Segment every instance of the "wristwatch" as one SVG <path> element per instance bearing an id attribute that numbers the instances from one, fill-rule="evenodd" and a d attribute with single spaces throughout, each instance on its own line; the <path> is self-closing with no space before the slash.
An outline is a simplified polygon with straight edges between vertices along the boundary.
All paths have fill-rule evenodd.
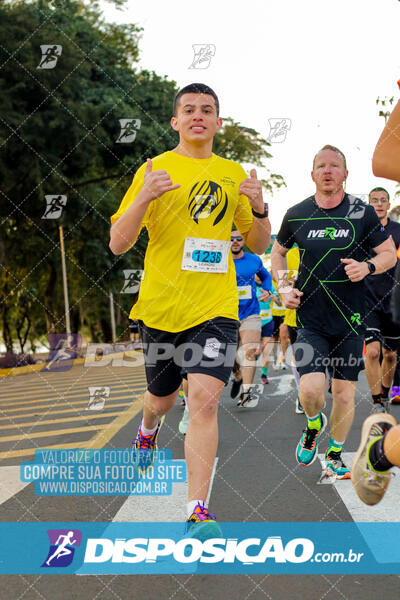
<path id="1" fill-rule="evenodd" d="M 269 212 L 268 207 L 268 203 L 264 203 L 264 213 L 260 213 L 256 212 L 252 207 L 252 214 L 257 218 L 264 218 L 268 217 Z"/>
<path id="2" fill-rule="evenodd" d="M 372 274 L 375 273 L 376 269 L 376 267 L 374 263 L 370 261 L 367 261 L 366 263 L 368 266 L 369 272 L 367 276 Z"/>

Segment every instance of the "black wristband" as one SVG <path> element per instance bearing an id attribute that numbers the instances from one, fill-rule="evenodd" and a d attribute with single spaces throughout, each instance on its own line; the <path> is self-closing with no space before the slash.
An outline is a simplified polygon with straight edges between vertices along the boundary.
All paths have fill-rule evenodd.
<path id="1" fill-rule="evenodd" d="M 367 261 L 367 263 L 369 271 L 368 275 L 371 275 L 376 272 L 376 268 L 375 264 L 370 261 Z"/>
<path id="2" fill-rule="evenodd" d="M 256 212 L 252 207 L 252 214 L 257 218 L 264 218 L 268 217 L 269 212 L 268 207 L 268 203 L 264 203 L 264 213 L 260 213 Z"/>

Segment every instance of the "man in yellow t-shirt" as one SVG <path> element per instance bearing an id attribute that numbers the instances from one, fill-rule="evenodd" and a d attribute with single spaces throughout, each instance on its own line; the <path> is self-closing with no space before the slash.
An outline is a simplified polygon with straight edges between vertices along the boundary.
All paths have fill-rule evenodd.
<path id="1" fill-rule="evenodd" d="M 236 347 L 238 326 L 238 297 L 234 264 L 230 252 L 230 236 L 233 220 L 248 245 L 256 253 L 264 253 L 270 242 L 270 225 L 263 200 L 261 183 L 252 169 L 249 179 L 241 166 L 212 153 L 213 137 L 222 126 L 218 99 L 214 91 L 204 84 L 192 84 L 180 90 L 175 98 L 171 127 L 180 134 L 176 149 L 161 154 L 140 167 L 117 212 L 111 218 L 112 223 L 110 247 L 114 254 L 123 254 L 134 245 L 143 226 L 147 227 L 149 238 L 139 299 L 129 316 L 139 322 L 144 351 L 148 388 L 144 398 L 143 418 L 134 444 L 137 449 L 155 449 L 162 418 L 176 402 L 184 370 L 188 376 L 190 421 L 185 440 L 185 455 L 188 467 L 188 532 L 208 527 L 207 535 L 218 536 L 220 531 L 206 505 L 211 474 L 216 454 L 218 437 L 217 410 L 219 397 L 232 369 Z"/>

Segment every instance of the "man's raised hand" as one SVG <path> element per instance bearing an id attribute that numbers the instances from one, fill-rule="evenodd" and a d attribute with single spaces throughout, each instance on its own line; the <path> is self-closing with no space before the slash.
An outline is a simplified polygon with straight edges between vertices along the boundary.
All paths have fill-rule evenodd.
<path id="1" fill-rule="evenodd" d="M 144 175 L 144 183 L 142 189 L 148 193 L 150 197 L 149 199 L 152 200 L 159 198 L 165 193 L 179 188 L 180 184 L 173 185 L 172 181 L 167 171 L 163 170 L 152 171 L 152 160 L 148 158 Z"/>
<path id="2" fill-rule="evenodd" d="M 242 181 L 239 186 L 239 193 L 247 196 L 249 200 L 251 206 L 255 212 L 264 213 L 264 206 L 262 190 L 262 185 L 261 181 L 257 179 L 257 174 L 255 169 L 250 170 L 250 177 Z"/>

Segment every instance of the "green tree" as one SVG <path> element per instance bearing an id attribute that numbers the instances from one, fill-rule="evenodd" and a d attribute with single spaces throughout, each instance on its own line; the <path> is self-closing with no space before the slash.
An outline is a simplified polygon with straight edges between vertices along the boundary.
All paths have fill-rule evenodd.
<path id="1" fill-rule="evenodd" d="M 68 199 L 62 218 L 66 256 L 72 328 L 96 340 L 109 340 L 109 289 L 114 290 L 120 331 L 125 331 L 132 299 L 130 295 L 119 293 L 123 285 L 123 269 L 142 268 L 147 241 L 145 231 L 133 251 L 115 258 L 108 248 L 110 216 L 115 212 L 137 169 L 147 157 L 157 155 L 177 144 L 177 134 L 170 127 L 172 100 L 177 90 L 176 83 L 154 73 L 135 69 L 132 65 L 138 61 L 141 30 L 136 24 L 120 26 L 103 21 L 98 2 L 65 1 L 7 2 L 0 0 L 0 33 L 3 43 L 0 47 L 0 143 L 2 151 L 0 158 L 0 288 L 3 300 L 0 316 L 0 325 L 4 342 L 9 349 L 17 338 L 23 351 L 27 339 L 33 341 L 47 332 L 65 332 L 59 233 L 60 220 L 44 219 L 47 195 L 64 195 Z M 229 118 L 215 140 L 215 152 L 238 161 L 261 165 L 270 157 L 267 142 L 255 131 L 241 126 Z M 42 60 L 41 45 L 63 46 L 53 69 L 38 68 Z M 134 119 L 138 130 L 133 143 L 121 143 L 121 119 Z M 285 184 L 280 176 L 271 174 L 265 185 L 270 190 Z"/>

